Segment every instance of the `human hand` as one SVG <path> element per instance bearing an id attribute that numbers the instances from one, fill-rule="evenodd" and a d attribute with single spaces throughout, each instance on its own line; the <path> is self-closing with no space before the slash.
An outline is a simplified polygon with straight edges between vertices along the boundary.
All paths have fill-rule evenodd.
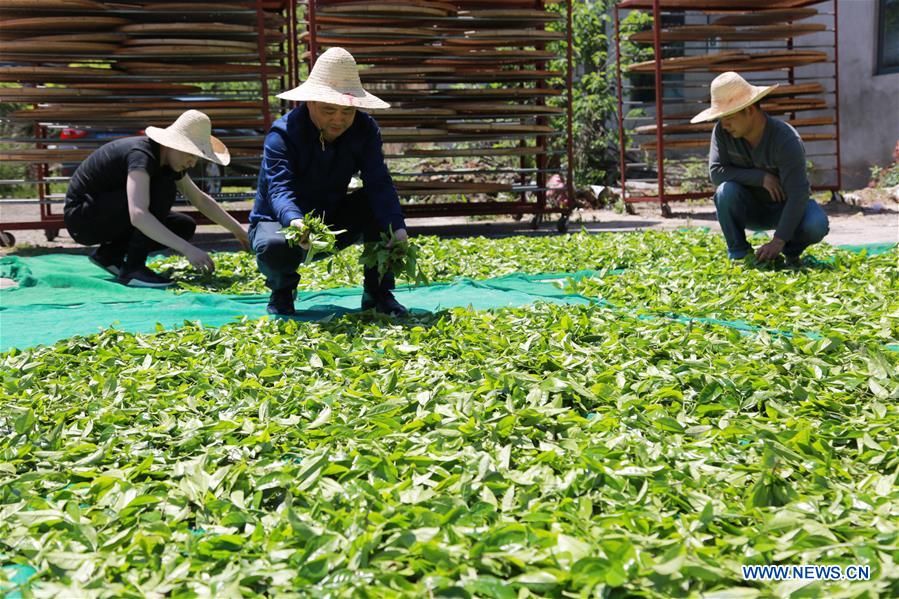
<path id="1" fill-rule="evenodd" d="M 773 201 L 778 202 L 782 202 L 786 200 L 786 195 L 781 186 L 779 178 L 767 172 L 763 180 L 763 186 L 768 192 Z"/>
<path id="2" fill-rule="evenodd" d="M 211 273 L 215 271 L 215 266 L 211 258 L 208 253 L 194 246 L 190 246 L 188 250 L 183 253 L 193 267 L 202 273 Z"/>
<path id="3" fill-rule="evenodd" d="M 408 235 L 406 229 L 399 229 L 394 232 L 393 238 L 389 241 L 387 246 L 388 248 L 392 247 L 396 243 L 406 243 L 408 240 Z"/>
<path id="4" fill-rule="evenodd" d="M 785 245 L 784 241 L 776 237 L 774 237 L 771 241 L 758 248 L 756 255 L 757 260 L 763 262 L 775 259 L 782 251 Z"/>
<path id="5" fill-rule="evenodd" d="M 298 241 L 298 245 L 304 250 L 308 251 L 310 247 L 308 235 L 308 229 L 307 229 L 303 219 L 299 218 L 300 219 L 294 219 L 290 221 L 290 226 L 297 228 L 304 231 L 302 238 Z"/>

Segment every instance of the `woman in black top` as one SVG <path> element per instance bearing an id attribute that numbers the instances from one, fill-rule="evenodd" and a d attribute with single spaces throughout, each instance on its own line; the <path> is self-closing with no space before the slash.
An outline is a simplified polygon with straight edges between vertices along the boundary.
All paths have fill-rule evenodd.
<path id="1" fill-rule="evenodd" d="M 238 222 L 195 185 L 186 172 L 200 157 L 225 166 L 231 161 L 227 148 L 211 134 L 211 123 L 206 114 L 190 109 L 167 128 L 147 127 L 145 136 L 117 139 L 98 148 L 76 170 L 69 183 L 64 210 L 66 227 L 75 241 L 84 245 L 100 244 L 90 257 L 91 261 L 117 277 L 118 282 L 129 286 L 166 287 L 172 282 L 146 267 L 148 253 L 164 246 L 182 253 L 197 270 L 212 272 L 215 266 L 206 252 L 188 242 L 197 225 L 188 215 L 171 211 L 177 190 L 206 217 L 230 231 L 245 250 L 250 248 L 247 234 Z"/>

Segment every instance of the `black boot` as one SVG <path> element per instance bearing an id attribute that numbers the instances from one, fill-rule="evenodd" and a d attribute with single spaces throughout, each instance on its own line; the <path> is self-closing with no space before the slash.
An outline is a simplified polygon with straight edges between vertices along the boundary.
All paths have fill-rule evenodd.
<path id="1" fill-rule="evenodd" d="M 117 276 L 121 273 L 124 263 L 124 251 L 119 247 L 116 246 L 120 244 L 105 243 L 101 245 L 89 255 L 89 260 L 94 264 L 102 268 L 112 275 Z"/>
<path id="2" fill-rule="evenodd" d="M 169 287 L 173 284 L 172 280 L 157 273 L 148 268 L 145 263 L 147 256 L 145 252 L 137 252 L 136 255 L 129 253 L 126 257 L 117 277 L 117 282 L 123 285 L 134 287 L 161 288 Z"/>
<path id="3" fill-rule="evenodd" d="M 284 288 L 286 289 L 273 290 L 271 294 L 267 307 L 267 312 L 274 315 L 290 316 L 295 314 L 294 300 L 296 296 L 296 289 Z"/>
<path id="4" fill-rule="evenodd" d="M 384 279 L 379 279 L 377 268 L 370 268 L 364 270 L 364 288 L 361 305 L 362 310 L 368 310 L 373 309 L 379 312 L 390 316 L 401 317 L 408 315 L 408 310 L 396 300 L 392 292 L 395 287 L 395 279 L 392 273 L 385 274 Z"/>

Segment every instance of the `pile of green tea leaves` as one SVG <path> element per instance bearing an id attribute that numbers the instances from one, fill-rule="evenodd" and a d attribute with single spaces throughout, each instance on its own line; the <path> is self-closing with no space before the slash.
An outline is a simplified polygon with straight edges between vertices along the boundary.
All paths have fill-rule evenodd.
<path id="1" fill-rule="evenodd" d="M 364 243 L 359 262 L 366 268 L 376 268 L 381 279 L 390 272 L 396 278 L 402 277 L 418 285 L 428 285 L 429 281 L 419 266 L 419 252 L 415 243 L 407 241 L 397 241 L 391 231 L 386 233 L 382 233 L 379 241 L 375 242 Z"/>
<path id="2" fill-rule="evenodd" d="M 663 252 L 673 241 L 669 235 L 653 233 L 628 235 L 579 233 L 571 235 L 540 237 L 519 236 L 497 239 L 481 237 L 444 239 L 434 236 L 417 236 L 410 239 L 417 247 L 417 265 L 431 283 L 449 281 L 460 277 L 480 279 L 514 273 L 571 272 L 583 269 L 615 268 L 625 266 L 650 254 L 650 247 Z M 218 253 L 212 255 L 217 270 L 210 277 L 197 274 L 184 257 L 174 256 L 155 260 L 150 266 L 171 277 L 185 290 L 225 293 L 263 293 L 267 290 L 251 253 Z M 338 287 L 360 286 L 362 277 L 360 261 L 363 246 L 355 244 L 329 259 L 300 266 L 300 290 L 317 290 Z M 715 243 L 713 236 L 699 231 L 683 239 L 704 243 Z M 401 272 L 400 281 L 406 280 Z"/>
<path id="3" fill-rule="evenodd" d="M 751 261 L 728 261 L 721 235 L 699 230 L 672 232 L 651 231 L 626 234 L 577 234 L 541 237 L 477 238 L 446 239 L 424 236 L 413 238 L 418 249 L 416 267 L 433 283 L 464 277 L 482 279 L 518 272 L 533 273 L 598 271 L 601 276 L 586 278 L 567 289 L 639 313 L 707 318 L 790 332 L 819 334 L 849 338 L 870 337 L 887 343 L 899 341 L 899 249 L 874 256 L 840 250 L 823 244 L 812 247 L 801 269 L 756 264 Z M 156 262 L 155 267 L 172 277 L 186 290 L 225 293 L 267 293 L 252 255 L 244 253 L 221 253 L 213 255 L 217 267 L 214 275 L 198 275 L 182 257 L 169 257 Z M 351 247 L 326 260 L 300 266 L 300 291 L 361 285 L 360 246 Z"/>
<path id="4" fill-rule="evenodd" d="M 450 281 L 459 277 L 482 279 L 516 272 L 535 273 L 624 268 L 665 257 L 675 260 L 690 252 L 696 257 L 718 262 L 724 261 L 724 246 L 719 235 L 699 230 L 668 233 L 652 231 L 623 234 L 616 233 L 600 234 L 575 233 L 567 235 L 539 236 L 516 236 L 497 239 L 478 237 L 444 239 L 434 236 L 416 236 L 412 238 L 418 249 L 417 263 L 430 282 Z M 213 253 L 216 270 L 212 276 L 199 275 L 181 255 L 159 258 L 150 263 L 152 267 L 171 277 L 184 289 L 233 294 L 266 292 L 263 278 L 251 253 Z M 328 260 L 300 266 L 300 290 L 318 290 L 337 287 L 357 286 L 361 284 L 361 268 L 359 261 L 363 247 L 355 244 Z M 836 251 L 826 246 L 815 246 L 815 252 L 822 257 L 827 257 Z"/>
<path id="5" fill-rule="evenodd" d="M 734 262 L 715 258 L 703 246 L 687 245 L 678 256 L 659 251 L 644 261 L 632 261 L 619 277 L 588 277 L 567 286 L 570 292 L 603 299 L 617 306 L 628 306 L 642 314 L 675 315 L 719 320 L 800 333 L 810 333 L 837 338 L 869 338 L 887 343 L 899 341 L 899 251 L 895 249 L 875 256 L 839 250 L 826 246 L 812 249 L 816 257 L 807 257 L 802 268 L 788 268 L 757 263 L 752 259 Z"/>
<path id="6" fill-rule="evenodd" d="M 300 247 L 305 243 L 307 247 L 304 262 L 309 265 L 314 259 L 315 255 L 334 252 L 338 235 L 345 232 L 345 230 L 331 230 L 324 221 L 323 217 L 317 216 L 313 213 L 308 212 L 303 215 L 298 226 L 291 225 L 281 230 L 284 234 L 289 245 L 293 247 Z"/>
<path id="7" fill-rule="evenodd" d="M 899 589 L 899 355 L 875 343 L 743 334 L 729 327 L 629 316 L 603 306 L 538 306 L 479 313 L 458 309 L 401 323 L 352 315 L 320 324 L 262 319 L 211 329 L 192 327 L 145 336 L 113 331 L 1 357 L 0 555 L 5 564 L 29 565 L 37 571 L 26 590 L 35 596 L 172 597 L 272 596 L 295 592 L 307 596 L 414 597 L 894 597 Z M 756 583 L 742 580 L 741 564 L 869 564 L 870 581 Z"/>
<path id="8" fill-rule="evenodd" d="M 114 330 L 0 356 L 0 593 L 18 566 L 34 568 L 26 596 L 156 597 L 306 596 L 523 598 L 532 597 L 711 597 L 735 599 L 803 597 L 896 597 L 899 591 L 899 352 L 887 348 L 897 342 L 899 271 L 896 250 L 872 257 L 817 245 L 806 268 L 790 269 L 727 261 L 719 235 L 694 232 L 450 240 L 417 237 L 419 266 L 435 281 L 516 273 L 598 271 L 566 286 L 600 301 L 588 306 L 539 305 L 483 312 L 458 309 L 396 321 L 356 313 L 316 323 L 262 319 L 211 329 L 194 325 L 144 336 Z M 870 565 L 870 581 L 744 581 L 741 565 Z M 182 283 L 213 291 L 262 291 L 251 256 L 218 254 L 218 280 L 196 281 L 175 270 Z M 306 284 L 320 288 L 359 284 L 361 267 L 353 249 L 300 269 Z M 747 333 L 715 320 L 741 321 L 757 328 Z"/>

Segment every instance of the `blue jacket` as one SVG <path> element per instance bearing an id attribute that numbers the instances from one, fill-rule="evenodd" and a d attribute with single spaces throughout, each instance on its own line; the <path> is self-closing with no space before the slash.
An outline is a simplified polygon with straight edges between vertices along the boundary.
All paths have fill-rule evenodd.
<path id="1" fill-rule="evenodd" d="M 380 131 L 376 121 L 368 114 L 357 111 L 351 127 L 332 143 L 326 143 L 323 151 L 318 129 L 311 120 L 307 106 L 302 103 L 274 123 L 265 139 L 262 163 L 259 174 L 254 206 L 249 218 L 252 224 L 262 221 L 276 221 L 285 226 L 308 211 L 325 212 L 336 207 L 346 196 L 351 177 L 359 172 L 372 210 L 381 228 L 386 231 L 391 224 L 394 230 L 406 227 L 396 190 L 384 161 Z"/>

